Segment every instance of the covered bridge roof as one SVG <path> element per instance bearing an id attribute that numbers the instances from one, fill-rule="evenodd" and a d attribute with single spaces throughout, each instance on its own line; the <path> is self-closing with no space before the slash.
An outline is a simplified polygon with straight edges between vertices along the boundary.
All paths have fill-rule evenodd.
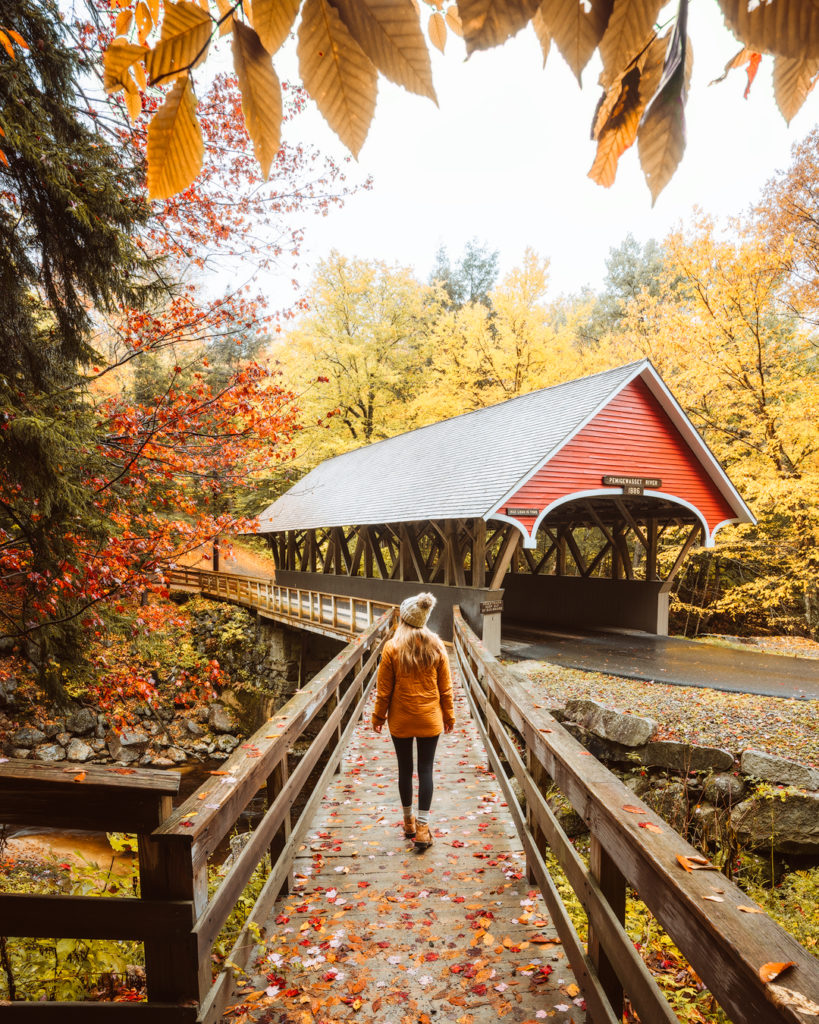
<path id="1" fill-rule="evenodd" d="M 537 391 L 399 435 L 341 455 L 321 463 L 262 513 L 259 528 L 261 533 L 343 526 L 464 518 L 505 519 L 503 505 L 552 460 L 626 388 L 640 377 L 694 457 L 697 466 L 734 521 L 753 522 L 753 517 L 720 466 L 680 408 L 648 360 L 643 360 Z M 517 524 L 527 534 L 533 523 Z M 710 537 L 717 527 L 712 523 L 707 531 Z"/>

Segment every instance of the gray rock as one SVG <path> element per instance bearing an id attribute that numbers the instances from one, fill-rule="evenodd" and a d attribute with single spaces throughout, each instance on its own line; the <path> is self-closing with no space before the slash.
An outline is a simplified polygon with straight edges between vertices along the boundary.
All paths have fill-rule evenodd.
<path id="1" fill-rule="evenodd" d="M 720 810 L 713 804 L 703 800 L 693 808 L 693 823 L 698 830 L 701 838 L 710 843 L 720 845 L 725 835 L 726 821 L 725 812 Z"/>
<path id="2" fill-rule="evenodd" d="M 142 756 L 139 761 L 139 765 L 144 767 L 148 767 L 154 764 L 154 755 L 149 751 Z"/>
<path id="3" fill-rule="evenodd" d="M 236 729 L 238 724 L 234 715 L 231 710 L 221 705 L 215 704 L 210 707 L 208 718 L 208 723 L 211 729 L 218 733 L 233 733 Z"/>
<path id="4" fill-rule="evenodd" d="M 154 736 L 161 732 L 164 732 L 163 727 L 158 723 L 154 721 L 149 721 L 145 724 L 145 728 L 150 735 Z"/>
<path id="5" fill-rule="evenodd" d="M 60 744 L 45 744 L 37 747 L 34 751 L 34 759 L 46 762 L 55 762 L 64 760 L 66 757 L 66 751 Z"/>
<path id="6" fill-rule="evenodd" d="M 638 775 L 634 775 L 623 779 L 624 784 L 639 798 L 642 798 L 651 787 L 651 783 L 649 777 Z"/>
<path id="7" fill-rule="evenodd" d="M 734 765 L 734 755 L 726 749 L 671 741 L 654 741 L 648 743 L 639 752 L 641 762 L 648 766 L 669 768 L 681 771 L 726 771 Z"/>
<path id="8" fill-rule="evenodd" d="M 753 749 L 746 749 L 741 756 L 741 769 L 743 773 L 768 782 L 816 791 L 819 790 L 819 770 L 802 764 L 798 762 Z"/>
<path id="9" fill-rule="evenodd" d="M 138 760 L 146 751 L 149 740 L 147 734 L 140 730 L 130 730 L 126 729 L 119 735 L 112 731 L 106 737 L 109 751 L 114 760 L 130 763 Z"/>
<path id="10" fill-rule="evenodd" d="M 209 753 L 209 744 L 205 742 L 198 742 L 191 747 L 194 753 L 204 756 Z"/>
<path id="11" fill-rule="evenodd" d="M 657 729 L 656 721 L 644 717 L 622 713 L 589 700 L 574 699 L 567 702 L 566 709 L 566 716 L 593 734 L 603 739 L 617 743 L 627 747 L 641 747 L 646 744 Z"/>
<path id="12" fill-rule="evenodd" d="M 226 734 L 219 737 L 216 742 L 216 750 L 227 753 L 229 753 L 235 749 L 239 744 L 240 740 L 232 735 Z"/>
<path id="13" fill-rule="evenodd" d="M 29 758 L 32 752 L 29 748 L 13 748 L 11 752 L 11 757 L 18 759 L 25 759 Z"/>
<path id="14" fill-rule="evenodd" d="M 84 762 L 93 756 L 94 751 L 89 744 L 77 738 L 73 738 L 69 743 L 66 750 L 67 758 L 72 761 Z"/>
<path id="15" fill-rule="evenodd" d="M 71 714 L 67 717 L 65 726 L 67 730 L 78 735 L 85 735 L 94 731 L 97 725 L 97 714 L 91 709 L 83 706 Z"/>
<path id="16" fill-rule="evenodd" d="M 215 751 L 209 755 L 211 760 L 218 762 L 225 761 L 229 755 L 225 753 L 217 751 Z"/>
<path id="17" fill-rule="evenodd" d="M 714 804 L 731 806 L 737 804 L 745 794 L 746 788 L 744 781 L 738 776 L 731 773 L 720 773 L 706 779 L 704 787 L 704 796 L 706 800 Z"/>
<path id="18" fill-rule="evenodd" d="M 29 727 L 24 727 L 17 730 L 11 737 L 11 743 L 17 747 L 22 747 L 29 748 L 34 747 L 43 742 L 46 738 L 45 733 L 41 730 Z"/>
<path id="19" fill-rule="evenodd" d="M 204 729 L 196 722 L 188 718 L 185 723 L 187 729 L 190 734 L 195 737 L 200 737 L 204 735 Z"/>
<path id="20" fill-rule="evenodd" d="M 184 763 L 188 760 L 185 751 L 175 746 L 170 746 L 165 752 L 165 756 L 173 762 L 171 763 L 180 764 Z"/>
<path id="21" fill-rule="evenodd" d="M 55 738 L 58 743 L 65 747 L 70 743 L 73 737 L 70 732 L 65 731 L 57 734 Z"/>
<path id="22" fill-rule="evenodd" d="M 152 758 L 152 767 L 157 768 L 170 768 L 174 767 L 174 763 L 171 759 L 160 756 Z"/>
<path id="23" fill-rule="evenodd" d="M 773 846 L 774 852 L 816 855 L 819 851 L 819 793 L 784 792 L 770 796 L 755 795 L 736 806 L 730 816 L 730 823 L 740 845 L 756 850 L 770 850 Z"/>
<path id="24" fill-rule="evenodd" d="M 15 677 L 10 677 L 0 682 L 0 707 L 10 707 L 14 705 L 15 701 L 15 692 L 18 686 L 18 682 Z"/>
<path id="25" fill-rule="evenodd" d="M 94 737 L 87 742 L 95 753 L 102 753 L 106 748 L 106 743 L 104 739 Z"/>
<path id="26" fill-rule="evenodd" d="M 47 739 L 52 739 L 60 733 L 65 731 L 65 723 L 61 720 L 58 721 L 47 723 L 43 726 L 43 731 Z"/>
<path id="27" fill-rule="evenodd" d="M 208 719 L 209 715 L 209 709 L 204 705 L 196 708 L 194 712 L 194 716 L 198 722 L 202 723 L 206 723 Z"/>

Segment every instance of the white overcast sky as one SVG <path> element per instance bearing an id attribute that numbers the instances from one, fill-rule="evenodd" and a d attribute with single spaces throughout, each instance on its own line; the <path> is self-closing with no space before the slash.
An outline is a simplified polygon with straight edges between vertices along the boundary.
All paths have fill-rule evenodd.
<path id="1" fill-rule="evenodd" d="M 497 50 L 477 53 L 465 62 L 463 41 L 449 33 L 445 56 L 431 48 L 439 105 L 405 92 L 379 76 L 379 100 L 369 136 L 349 177 L 374 177 L 374 189 L 351 198 L 343 209 L 309 222 L 298 274 L 303 284 L 309 280 L 311 267 L 334 247 L 345 254 L 411 266 L 422 279 L 427 279 L 441 243 L 456 258 L 472 236 L 500 251 L 501 273 L 514 267 L 528 244 L 551 261 L 551 296 L 603 283 L 607 252 L 630 232 L 640 241 L 663 237 L 672 226 L 690 219 L 695 204 L 718 216 L 742 214 L 773 172 L 790 164 L 790 147 L 819 120 L 819 90 L 813 93 L 788 128 L 773 102 L 770 56 L 764 60 L 748 100 L 744 100 L 745 70 L 735 70 L 723 84 L 708 86 L 740 46 L 724 26 L 715 0 L 690 0 L 689 32 L 695 60 L 687 110 L 688 146 L 681 166 L 653 209 L 634 147 L 623 155 L 614 187 L 604 190 L 585 177 L 595 155 L 588 129 L 599 94 L 597 58 L 583 71 L 583 91 L 554 46 L 544 71 L 539 46 L 530 26 Z M 345 152 L 311 103 L 309 113 L 284 128 L 340 158 Z M 271 305 L 288 303 L 290 267 L 280 281 L 269 281 Z M 293 43 L 274 61 L 282 77 L 296 77 Z M 661 19 L 676 10 L 675 4 L 661 13 Z"/>

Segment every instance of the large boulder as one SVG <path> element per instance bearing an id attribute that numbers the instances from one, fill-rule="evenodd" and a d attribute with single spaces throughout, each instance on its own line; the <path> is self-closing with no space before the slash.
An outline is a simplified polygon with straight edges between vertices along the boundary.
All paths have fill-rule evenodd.
<path id="1" fill-rule="evenodd" d="M 726 749 L 665 740 L 649 742 L 639 753 L 640 761 L 648 767 L 664 767 L 680 771 L 725 771 L 733 766 L 734 755 Z"/>
<path id="2" fill-rule="evenodd" d="M 730 824 L 740 845 L 756 850 L 774 850 L 780 853 L 816 855 L 819 851 L 819 794 L 792 791 L 763 795 L 757 794 L 735 806 L 730 816 Z"/>
<path id="3" fill-rule="evenodd" d="M 235 715 L 230 709 L 220 704 L 212 704 L 209 710 L 208 717 L 208 724 L 213 731 L 219 733 L 232 733 L 236 731 L 238 727 L 238 723 Z"/>
<path id="4" fill-rule="evenodd" d="M 127 729 L 118 734 L 113 731 L 109 732 L 106 738 L 109 751 L 114 760 L 129 763 L 139 760 L 146 750 L 149 742 L 149 736 L 141 730 Z"/>
<path id="5" fill-rule="evenodd" d="M 24 727 L 17 730 L 11 737 L 12 744 L 17 747 L 28 748 L 34 747 L 42 743 L 46 738 L 45 733 L 41 730 L 30 727 Z"/>
<path id="6" fill-rule="evenodd" d="M 732 806 L 737 804 L 745 794 L 746 788 L 745 782 L 736 774 L 725 772 L 721 772 L 706 779 L 704 785 L 704 796 L 706 800 L 715 805 L 723 805 Z"/>
<path id="7" fill-rule="evenodd" d="M 97 725 L 97 716 L 95 712 L 89 708 L 85 707 L 81 707 L 67 717 L 65 725 L 66 730 L 77 735 L 85 735 L 94 731 Z"/>
<path id="8" fill-rule="evenodd" d="M 56 762 L 66 759 L 66 751 L 60 744 L 54 744 L 46 744 L 38 746 L 34 751 L 34 759 L 46 762 Z"/>
<path id="9" fill-rule="evenodd" d="M 789 759 L 773 755 L 763 751 L 747 748 L 741 755 L 741 770 L 745 774 L 767 782 L 815 791 L 819 789 L 819 770 Z"/>
<path id="10" fill-rule="evenodd" d="M 223 734 L 216 740 L 215 749 L 225 753 L 230 753 L 239 745 L 240 741 L 237 737 L 227 734 Z"/>
<path id="11" fill-rule="evenodd" d="M 652 719 L 645 717 L 623 713 L 586 699 L 574 699 L 567 702 L 564 716 L 600 738 L 631 748 L 641 747 L 648 743 L 657 728 L 657 723 Z"/>
<path id="12" fill-rule="evenodd" d="M 68 760 L 82 762 L 89 760 L 94 755 L 94 751 L 90 745 L 83 741 L 77 738 L 73 738 L 68 744 L 66 751 Z"/>

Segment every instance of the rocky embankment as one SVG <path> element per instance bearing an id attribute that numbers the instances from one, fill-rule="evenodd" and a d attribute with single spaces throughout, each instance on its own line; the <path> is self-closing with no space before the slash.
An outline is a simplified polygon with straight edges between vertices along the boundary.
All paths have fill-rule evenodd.
<path id="1" fill-rule="evenodd" d="M 819 770 L 793 760 L 750 748 L 739 751 L 655 738 L 659 724 L 651 718 L 624 713 L 587 699 L 572 699 L 552 713 L 578 741 L 624 779 L 627 786 L 675 828 L 693 840 L 715 846 L 731 843 L 743 848 L 789 855 L 819 856 Z M 586 828 L 575 812 L 564 812 L 567 826 L 577 835 Z"/>

